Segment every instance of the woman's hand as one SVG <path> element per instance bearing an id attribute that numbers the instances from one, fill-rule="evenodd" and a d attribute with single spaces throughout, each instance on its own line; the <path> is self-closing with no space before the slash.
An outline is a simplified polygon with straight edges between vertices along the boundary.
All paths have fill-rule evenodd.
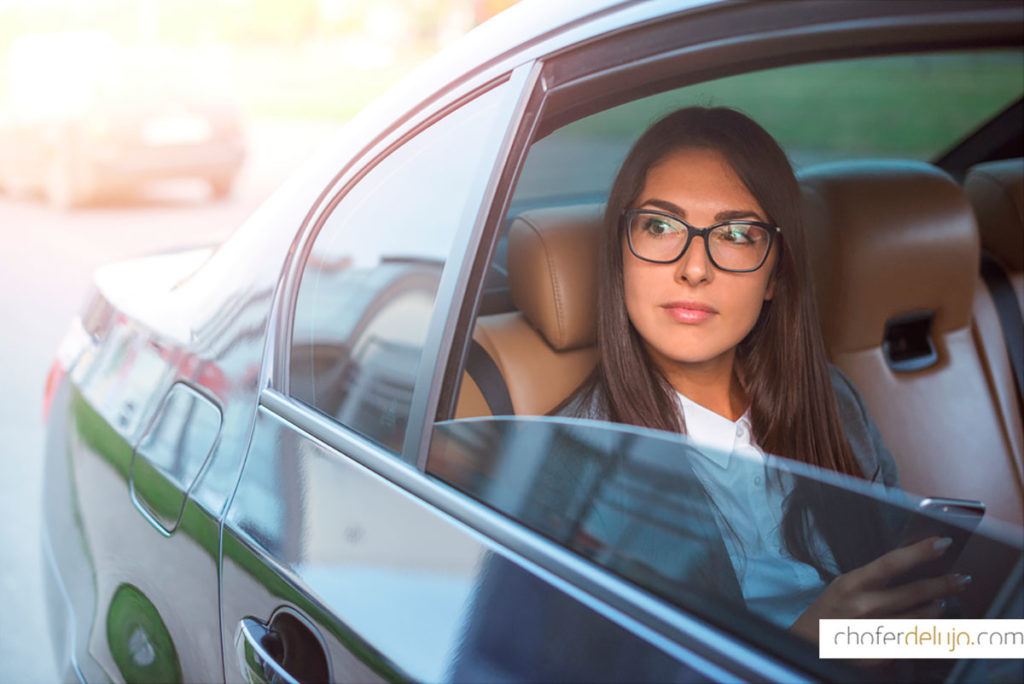
<path id="1" fill-rule="evenodd" d="M 953 574 L 918 580 L 903 585 L 890 587 L 890 582 L 914 567 L 941 556 L 950 546 L 951 539 L 932 537 L 916 543 L 896 549 L 857 569 L 836 577 L 790 627 L 790 631 L 814 643 L 818 642 L 819 633 L 818 620 L 831 618 L 848 619 L 885 617 L 897 619 L 912 618 L 939 618 L 946 608 L 943 598 L 963 591 L 972 578 Z"/>

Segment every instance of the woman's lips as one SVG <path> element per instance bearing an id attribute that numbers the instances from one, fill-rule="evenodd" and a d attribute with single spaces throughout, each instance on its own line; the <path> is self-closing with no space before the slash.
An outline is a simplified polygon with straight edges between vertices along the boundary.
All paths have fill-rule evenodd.
<path id="1" fill-rule="evenodd" d="M 700 302 L 676 301 L 662 305 L 672 318 L 680 323 L 693 324 L 703 323 L 718 313 L 714 307 Z"/>

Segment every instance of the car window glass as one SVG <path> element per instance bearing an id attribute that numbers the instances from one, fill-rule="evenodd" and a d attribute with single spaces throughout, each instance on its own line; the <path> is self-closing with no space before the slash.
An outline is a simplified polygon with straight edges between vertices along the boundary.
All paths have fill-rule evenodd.
<path id="1" fill-rule="evenodd" d="M 290 394 L 396 452 L 401 450 L 415 381 L 441 275 L 456 231 L 474 218 L 488 175 L 488 153 L 496 149 L 499 106 L 507 85 L 497 87 L 441 119 L 383 159 L 352 187 L 325 221 L 305 265 L 297 298 L 290 363 Z"/>
<path id="2" fill-rule="evenodd" d="M 792 642 L 784 630 L 825 584 L 812 565 L 776 561 L 773 549 L 754 548 L 760 541 L 743 538 L 746 521 L 732 517 L 709 493 L 715 487 L 700 464 L 716 461 L 727 454 L 692 442 L 684 436 L 627 426 L 563 418 L 525 417 L 466 419 L 440 422 L 435 426 L 427 464 L 428 473 L 650 593 L 770 651 L 778 641 Z M 849 571 L 902 544 L 917 518 L 918 498 L 900 491 L 772 456 L 755 463 L 768 482 L 814 503 L 811 515 L 816 531 L 810 551 L 824 572 Z M 1017 581 L 1013 568 L 1021 563 L 1022 548 L 1013 528 L 985 518 L 951 570 L 974 576 L 971 592 L 963 594 L 959 609 L 962 617 L 1002 616 L 1008 609 L 1004 587 Z M 923 664 L 911 674 L 937 678 L 948 672 L 953 662 Z M 817 647 L 798 643 L 811 663 L 817 660 Z M 735 451 L 730 469 L 742 466 Z"/>
<path id="3" fill-rule="evenodd" d="M 594 114 L 557 130 L 533 146 L 517 187 L 514 204 L 549 197 L 592 198 L 606 193 L 633 140 L 659 117 L 685 105 L 728 106 L 741 110 L 760 123 L 781 144 L 797 168 L 825 161 L 855 158 L 934 159 L 1020 97 L 1024 88 L 1024 61 L 1019 50 L 875 57 L 791 66 L 743 74 L 691 85 L 637 100 Z M 568 166 L 579 172 L 564 173 Z"/>

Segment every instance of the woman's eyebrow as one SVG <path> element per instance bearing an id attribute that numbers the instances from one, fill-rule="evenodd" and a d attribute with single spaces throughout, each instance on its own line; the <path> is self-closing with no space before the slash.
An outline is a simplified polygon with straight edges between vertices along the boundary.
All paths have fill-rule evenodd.
<path id="1" fill-rule="evenodd" d="M 639 206 L 651 206 L 656 207 L 662 210 L 676 215 L 681 218 L 686 218 L 686 213 L 684 209 L 666 200 L 654 199 L 648 199 Z"/>
<path id="2" fill-rule="evenodd" d="M 725 210 L 715 215 L 715 220 L 720 222 L 743 219 L 752 219 L 757 221 L 764 222 L 765 220 L 760 214 L 753 210 Z"/>
<path id="3" fill-rule="evenodd" d="M 715 222 L 722 222 L 743 219 L 751 219 L 762 222 L 766 220 L 756 211 L 751 209 L 743 210 L 735 209 L 737 210 L 724 210 L 715 214 Z M 686 219 L 686 211 L 673 203 L 668 201 L 654 198 L 646 200 L 639 206 L 652 206 L 673 214 L 681 218 Z"/>

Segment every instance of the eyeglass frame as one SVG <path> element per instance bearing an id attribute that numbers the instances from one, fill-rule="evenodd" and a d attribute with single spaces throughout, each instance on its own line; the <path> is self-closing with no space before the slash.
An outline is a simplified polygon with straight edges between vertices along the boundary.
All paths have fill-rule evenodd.
<path id="1" fill-rule="evenodd" d="M 705 245 L 705 251 L 710 262 L 714 267 L 724 272 L 741 273 L 754 272 L 762 268 L 772 250 L 776 235 L 782 232 L 782 228 L 777 225 L 759 221 L 741 220 L 731 220 L 722 222 L 703 228 L 695 227 L 676 215 L 662 211 L 642 208 L 623 211 L 620 217 L 620 225 L 625 232 L 630 252 L 637 258 L 648 263 L 669 264 L 678 261 L 686 252 L 695 236 L 702 237 Z M 722 226 L 731 224 L 740 224 L 757 226 L 768 230 L 768 246 L 759 264 L 755 267 L 748 269 L 736 269 L 724 268 L 717 263 L 711 253 L 710 244 L 708 237 L 713 230 Z M 632 242 L 629 226 L 632 219 L 636 214 L 652 214 L 672 219 L 679 222 L 687 228 L 687 238 L 682 249 L 677 256 L 669 260 L 660 260 L 650 259 L 637 254 Z"/>

